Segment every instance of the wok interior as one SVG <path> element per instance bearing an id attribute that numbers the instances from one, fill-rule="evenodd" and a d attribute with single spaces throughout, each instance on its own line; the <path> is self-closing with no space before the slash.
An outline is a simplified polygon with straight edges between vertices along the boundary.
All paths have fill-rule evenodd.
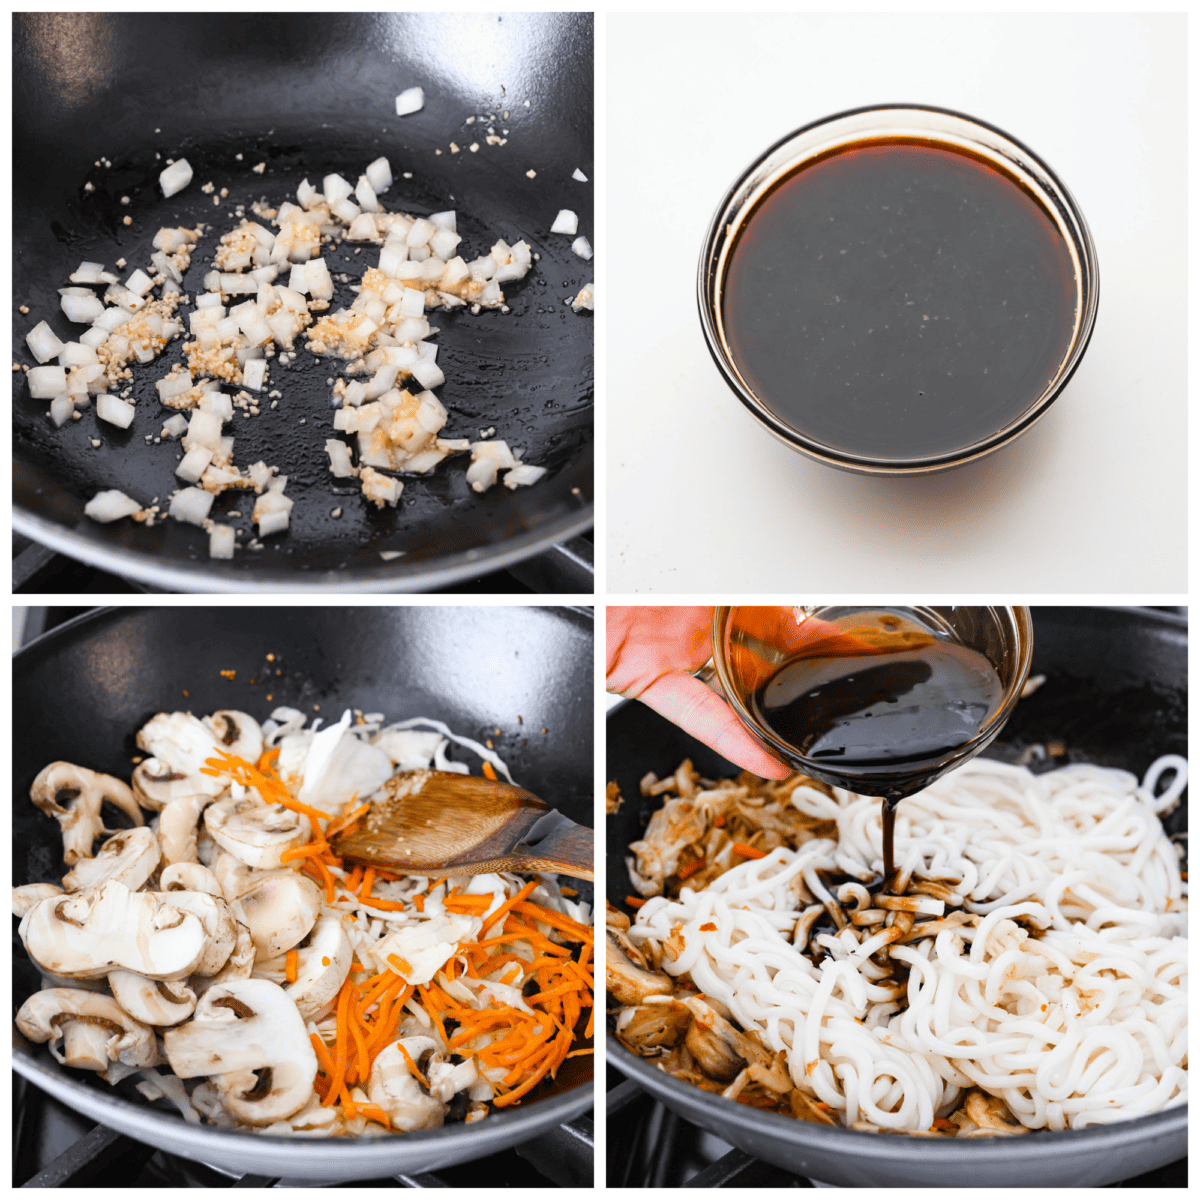
<path id="1" fill-rule="evenodd" d="M 1160 754 L 1187 754 L 1187 621 L 1154 613 L 1103 609 L 1033 608 L 1033 677 L 1045 673 L 1047 680 L 1031 697 L 1020 700 L 1001 734 L 982 756 L 1014 762 L 1027 747 L 1061 741 L 1066 756 L 1033 761 L 1033 771 L 1084 761 L 1127 770 L 1140 777 Z M 617 781 L 624 801 L 618 813 L 606 819 L 606 886 L 609 902 L 632 916 L 624 898 L 634 892 L 625 863 L 625 847 L 641 836 L 650 815 L 662 804 L 660 798 L 640 796 L 639 781 L 650 770 L 661 778 L 673 772 L 684 758 L 691 758 L 703 778 L 734 776 L 740 769 L 643 706 L 631 701 L 616 709 L 608 719 L 606 779 Z M 909 1139 L 806 1124 L 770 1113 L 738 1111 L 744 1108 L 669 1078 L 610 1039 L 608 1050 L 617 1067 L 648 1079 L 690 1111 L 691 1120 L 704 1113 L 713 1128 L 754 1121 L 764 1142 L 794 1140 L 842 1147 L 847 1154 L 868 1152 L 882 1159 L 919 1155 L 932 1161 L 981 1155 L 978 1141 L 965 1147 L 954 1139 Z M 1158 1129 L 1175 1109 L 1111 1126 L 1059 1133 L 1040 1131 L 1034 1137 L 1008 1140 L 990 1152 L 1019 1156 L 1046 1140 L 1103 1139 L 1113 1130 Z M 1169 834 L 1187 832 L 1187 793 L 1163 822 Z"/>
<path id="2" fill-rule="evenodd" d="M 384 713 L 389 721 L 424 715 L 444 721 L 455 732 L 491 742 L 516 779 L 580 825 L 592 825 L 592 618 L 587 610 L 540 608 L 290 608 L 286 622 L 269 610 L 181 608 L 109 611 L 80 619 L 41 639 L 14 659 L 14 884 L 61 880 L 64 871 L 59 826 L 28 802 L 29 786 L 42 767 L 59 758 L 129 780 L 137 730 L 157 711 L 188 710 L 199 716 L 234 707 L 261 719 L 283 704 L 335 723 L 346 707 Z M 534 1103 L 555 1104 L 591 1088 L 588 1058 L 570 1059 L 556 1082 L 531 1094 L 531 1101 L 487 1118 L 519 1126 Z M 151 1110 L 127 1081 L 114 1090 L 89 1072 L 66 1071 L 39 1045 L 30 1054 L 44 1069 L 106 1098 L 126 1097 L 149 1116 L 181 1124 L 175 1110 Z M 25 952 L 13 922 L 13 1009 L 40 988 L 40 975 Z M 404 1139 L 470 1138 L 472 1125 L 404 1135 Z M 592 903 L 592 883 L 571 880 L 582 901 Z M 211 1136 L 260 1139 L 260 1135 L 212 1129 Z M 469 752 L 456 748 L 450 756 L 471 762 Z"/>
<path id="3" fill-rule="evenodd" d="M 93 544 L 228 577 L 287 578 L 297 570 L 414 577 L 448 560 L 502 549 L 529 553 L 588 527 L 591 502 L 592 321 L 562 303 L 592 277 L 592 266 L 572 253 L 569 239 L 547 232 L 559 208 L 573 208 L 590 231 L 592 187 L 571 180 L 575 168 L 591 174 L 591 57 L 591 24 L 587 14 L 435 17 L 429 14 L 199 15 L 36 14 L 17 20 L 15 64 L 14 294 L 31 312 L 14 312 L 15 345 L 42 318 L 64 336 L 79 336 L 59 312 L 57 290 L 81 261 L 145 263 L 160 224 L 214 224 L 184 281 L 186 293 L 196 293 L 219 235 L 235 224 L 234 204 L 294 199 L 296 185 L 336 170 L 353 180 L 376 156 L 388 156 L 396 182 L 383 199 L 386 208 L 424 214 L 454 207 L 469 253 L 483 253 L 498 238 L 528 241 L 542 258 L 528 277 L 505 291 L 511 312 L 431 312 L 447 382 L 440 393 L 451 415 L 446 435 L 476 438 L 487 427 L 551 471 L 534 489 L 470 491 L 461 461 L 409 482 L 399 508 L 380 511 L 329 475 L 323 440 L 332 433 L 328 383 L 341 363 L 300 353 L 291 369 L 274 368 L 271 384 L 285 393 L 278 409 L 234 425 L 237 461 L 277 463 L 296 485 L 290 534 L 227 565 L 210 563 L 203 534 L 173 521 L 149 529 L 128 520 L 103 526 L 83 518 L 83 505 L 98 489 L 116 487 L 144 500 L 176 490 L 176 453 L 143 441 L 166 417 L 152 385 L 181 354 L 182 339 L 132 381 L 141 414 L 128 431 L 96 426 L 92 414 L 57 431 L 18 377 L 14 393 L 15 497 L 18 507 Z M 166 201 L 156 181 L 167 157 L 188 157 L 194 183 Z M 378 253 L 371 245 L 327 255 L 332 270 L 357 278 Z M 392 100 L 403 85 L 421 82 L 427 107 L 414 117 L 396 118 Z M 510 133 L 507 146 L 486 145 L 486 125 L 465 119 L 489 113 Z M 164 72 L 160 47 L 179 43 L 189 48 Z M 231 194 L 218 207 L 199 188 L 208 181 Z M 350 284 L 336 284 L 334 308 L 351 304 Z M 381 549 L 404 549 L 404 558 L 381 566 Z M 218 499 L 216 511 L 240 507 Z"/>

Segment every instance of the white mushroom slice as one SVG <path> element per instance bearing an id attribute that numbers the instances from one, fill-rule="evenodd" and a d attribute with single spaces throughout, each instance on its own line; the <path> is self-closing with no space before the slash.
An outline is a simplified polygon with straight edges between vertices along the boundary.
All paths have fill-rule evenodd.
<path id="1" fill-rule="evenodd" d="M 196 994 L 183 981 L 173 982 L 150 980 L 133 972 L 115 971 L 108 975 L 107 980 L 114 996 L 124 1011 L 136 1020 L 150 1026 L 167 1027 L 179 1024 L 192 1014 L 197 1004 Z"/>
<path id="2" fill-rule="evenodd" d="M 180 1112 L 188 1123 L 201 1124 L 201 1113 L 192 1103 L 182 1081 L 172 1074 L 162 1075 L 152 1069 L 141 1071 L 144 1079 L 135 1085 L 138 1091 L 149 1100 L 153 1101 L 161 1099 L 169 1100 Z"/>
<path id="3" fill-rule="evenodd" d="M 31 787 L 30 798 L 38 808 L 57 819 L 63 831 L 64 847 L 64 860 L 68 866 L 73 866 L 82 859 L 91 857 L 93 841 L 106 832 L 117 832 L 104 828 L 101 807 L 106 800 L 121 809 L 137 827 L 143 824 L 143 818 L 128 785 L 116 778 L 60 761 L 49 765 L 40 772 Z"/>
<path id="4" fill-rule="evenodd" d="M 191 973 L 202 959 L 208 941 L 200 919 L 175 907 L 162 904 L 152 893 L 132 892 L 118 881 L 108 881 L 98 892 L 52 897 L 35 905 L 21 922 L 20 933 L 28 953 L 41 969 L 70 978 L 97 978 L 121 967 L 155 979 L 179 979 Z"/>
<path id="5" fill-rule="evenodd" d="M 235 918 L 248 927 L 258 954 L 266 958 L 274 958 L 298 944 L 314 926 L 321 907 L 321 891 L 311 880 L 292 872 L 268 878 L 256 884 L 238 898 L 231 906 Z"/>
<path id="6" fill-rule="evenodd" d="M 62 881 L 67 891 L 75 891 L 97 887 L 110 880 L 117 880 L 134 892 L 145 884 L 159 864 L 160 858 L 159 846 L 154 832 L 146 826 L 142 826 L 117 833 L 105 841 L 95 857 L 80 860 Z"/>
<path id="7" fill-rule="evenodd" d="M 13 911 L 14 916 L 24 917 L 35 904 L 52 896 L 62 895 L 63 890 L 60 886 L 50 883 L 33 883 L 12 887 Z"/>
<path id="8" fill-rule="evenodd" d="M 160 889 L 167 893 L 182 891 L 200 892 L 224 899 L 224 893 L 216 877 L 210 869 L 197 862 L 175 862 L 165 867 L 160 873 Z"/>
<path id="9" fill-rule="evenodd" d="M 211 977 L 193 976 L 190 982 L 197 995 L 202 996 L 213 987 L 220 986 L 235 980 L 251 978 L 257 954 L 248 928 L 240 922 L 235 921 L 236 941 L 234 949 L 222 970 Z"/>
<path id="10" fill-rule="evenodd" d="M 219 747 L 217 735 L 190 713 L 158 713 L 138 733 L 137 742 L 140 747 L 173 773 L 189 775 L 195 791 L 218 797 L 229 786 L 227 778 L 202 774 L 202 769 L 209 759 L 216 759 Z"/>
<path id="11" fill-rule="evenodd" d="M 261 727 L 249 714 L 235 710 L 221 710 L 204 719 L 204 723 L 213 733 L 220 749 L 227 753 L 241 758 L 255 764 L 263 753 L 263 737 Z"/>
<path id="12" fill-rule="evenodd" d="M 78 989 L 56 988 L 36 993 L 24 1002 L 16 1017 L 16 1024 L 21 1033 L 32 1042 L 50 1043 L 51 1054 L 61 1063 L 76 1068 L 105 1071 L 113 1061 L 136 1067 L 152 1065 L 158 1060 L 154 1030 L 130 1017 L 112 997 Z"/>
<path id="13" fill-rule="evenodd" d="M 431 1058 L 425 1072 L 428 1081 L 430 1095 L 448 1106 L 456 1094 L 474 1087 L 479 1079 L 479 1074 L 473 1057 L 458 1063 L 451 1063 L 440 1048 Z"/>
<path id="14" fill-rule="evenodd" d="M 198 850 L 197 841 L 200 819 L 204 810 L 212 801 L 212 797 L 202 794 L 181 795 L 170 801 L 162 810 L 158 821 L 157 832 L 163 860 L 168 865 L 179 863 L 198 864 Z"/>
<path id="15" fill-rule="evenodd" d="M 253 869 L 264 870 L 282 867 L 281 855 L 286 851 L 301 848 L 308 840 L 310 830 L 299 814 L 278 804 L 269 805 L 256 798 L 237 799 L 229 797 L 210 806 L 204 813 L 205 824 L 215 841 L 227 852 Z"/>
<path id="16" fill-rule="evenodd" d="M 317 1020 L 332 1003 L 347 977 L 353 958 L 353 950 L 339 914 L 327 912 L 319 919 L 308 937 L 299 945 L 296 981 L 284 987 L 305 1020 Z M 255 972 L 285 969 L 286 957 L 275 960 L 264 960 L 256 965 Z"/>
<path id="17" fill-rule="evenodd" d="M 372 1102 L 387 1112 L 394 1132 L 410 1132 L 415 1130 L 439 1128 L 444 1123 L 445 1105 L 425 1092 L 418 1080 L 411 1075 L 407 1062 L 401 1050 L 401 1045 L 416 1066 L 421 1070 L 421 1058 L 437 1051 L 438 1045 L 432 1038 L 418 1036 L 403 1038 L 384 1049 L 375 1059 L 368 1082 L 368 1094 Z"/>
<path id="18" fill-rule="evenodd" d="M 191 914 L 200 920 L 208 940 L 203 956 L 193 969 L 195 975 L 206 977 L 214 975 L 223 968 L 235 946 L 237 938 L 237 925 L 224 899 L 201 892 L 174 891 L 153 893 L 161 903 Z"/>
<path id="19" fill-rule="evenodd" d="M 155 758 L 148 758 L 134 768 L 131 781 L 133 794 L 141 807 L 155 811 L 162 811 L 173 801 L 203 794 L 210 800 L 220 793 L 212 790 L 209 777 L 200 777 L 194 773 L 176 770 Z"/>
<path id="20" fill-rule="evenodd" d="M 233 901 L 262 878 L 262 874 L 256 872 L 236 858 L 222 849 L 218 849 L 211 868 L 221 890 L 221 894 L 228 901 Z"/>
<path id="21" fill-rule="evenodd" d="M 247 979 L 209 989 L 200 1002 L 192 1021 L 163 1034 L 165 1051 L 175 1074 L 183 1079 L 209 1075 L 219 1090 L 224 1108 L 239 1121 L 258 1126 L 290 1117 L 310 1101 L 318 1063 L 302 1017 L 282 989 L 266 980 Z"/>

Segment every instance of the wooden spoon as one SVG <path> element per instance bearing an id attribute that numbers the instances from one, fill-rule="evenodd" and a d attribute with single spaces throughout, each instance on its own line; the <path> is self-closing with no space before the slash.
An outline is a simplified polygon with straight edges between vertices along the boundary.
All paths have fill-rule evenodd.
<path id="1" fill-rule="evenodd" d="M 331 847 L 342 858 L 402 874 L 468 875 L 499 871 L 554 872 L 585 880 L 594 879 L 593 830 L 576 825 L 530 792 L 512 785 L 475 776 L 430 770 L 417 770 L 392 777 L 372 801 L 370 811 L 350 828 L 334 836 Z"/>

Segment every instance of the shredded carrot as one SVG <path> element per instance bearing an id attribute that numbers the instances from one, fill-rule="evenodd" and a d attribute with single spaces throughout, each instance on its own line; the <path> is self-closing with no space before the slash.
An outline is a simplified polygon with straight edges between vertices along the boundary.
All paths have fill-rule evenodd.
<path id="1" fill-rule="evenodd" d="M 744 858 L 751 859 L 760 859 L 767 856 L 767 852 L 757 848 L 741 843 L 736 842 L 732 844 L 731 848 L 734 853 Z"/>
<path id="2" fill-rule="evenodd" d="M 401 1041 L 396 1043 L 409 1068 L 410 1074 L 420 1082 L 428 1092 L 429 1087 L 428 1078 L 419 1070 Z"/>
<path id="3" fill-rule="evenodd" d="M 411 974 L 414 970 L 409 962 L 395 954 L 388 955 L 388 960 L 399 974 L 406 975 Z"/>
<path id="4" fill-rule="evenodd" d="M 589 1047 L 575 1050 L 568 1053 L 565 1057 L 568 1058 L 585 1055 L 594 1054 L 594 1048 Z"/>
<path id="5" fill-rule="evenodd" d="M 503 917 L 518 903 L 525 900 L 538 886 L 538 881 L 534 880 L 525 885 L 517 895 L 508 900 L 486 919 L 480 933 L 480 938 L 484 937 L 492 926 Z"/>
<path id="6" fill-rule="evenodd" d="M 559 891 L 565 896 L 570 897 L 574 897 L 579 894 L 577 890 L 568 886 L 560 885 Z"/>
<path id="7" fill-rule="evenodd" d="M 359 1114 L 386 1126 L 391 1131 L 392 1125 L 389 1116 L 383 1109 L 376 1105 L 372 1104 L 366 1105 L 358 1105 L 358 1112 Z"/>
<path id="8" fill-rule="evenodd" d="M 634 909 L 638 909 L 646 903 L 646 898 L 631 895 L 627 895 L 625 899 L 626 904 Z"/>
<path id="9" fill-rule="evenodd" d="M 491 762 L 485 759 L 482 765 L 483 774 L 489 779 L 493 781 L 498 781 L 498 777 L 494 768 Z"/>
<path id="10" fill-rule="evenodd" d="M 412 897 L 414 905 L 419 913 L 424 913 L 424 894 L 417 894 Z"/>
<path id="11" fill-rule="evenodd" d="M 295 983 L 298 975 L 298 969 L 299 957 L 297 949 L 293 948 L 288 951 L 286 961 L 285 977 L 288 983 Z"/>
<path id="12" fill-rule="evenodd" d="M 714 819 L 714 825 L 718 827 L 724 827 L 726 824 L 726 819 L 724 814 L 718 814 Z"/>
<path id="13" fill-rule="evenodd" d="M 681 880 L 687 878 L 701 870 L 706 864 L 706 860 L 702 858 L 690 860 L 678 868 L 677 875 Z"/>

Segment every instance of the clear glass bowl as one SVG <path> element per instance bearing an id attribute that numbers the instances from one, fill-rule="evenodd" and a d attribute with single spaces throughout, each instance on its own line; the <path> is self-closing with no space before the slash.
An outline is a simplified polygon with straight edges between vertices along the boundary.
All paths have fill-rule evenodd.
<path id="1" fill-rule="evenodd" d="M 1043 416 L 1065 387 L 1080 362 L 1090 340 L 1098 304 L 1099 285 L 1096 249 L 1082 212 L 1065 185 L 1033 151 L 995 126 L 947 109 L 893 104 L 851 110 L 811 123 L 782 139 L 756 159 L 726 193 L 710 224 L 700 258 L 698 284 L 700 318 L 709 350 L 727 383 L 758 423 L 786 444 L 811 458 L 845 470 L 877 475 L 908 475 L 928 473 L 963 465 L 1010 443 Z M 774 186 L 814 157 L 875 138 L 913 138 L 961 150 L 990 162 L 1033 194 L 1058 228 L 1074 265 L 1076 296 L 1074 331 L 1060 364 L 1041 394 L 1033 397 L 1017 418 L 987 437 L 934 457 L 900 460 L 860 456 L 821 444 L 775 415 L 746 381 L 732 354 L 722 319 L 722 293 L 733 244 L 759 203 Z"/>

